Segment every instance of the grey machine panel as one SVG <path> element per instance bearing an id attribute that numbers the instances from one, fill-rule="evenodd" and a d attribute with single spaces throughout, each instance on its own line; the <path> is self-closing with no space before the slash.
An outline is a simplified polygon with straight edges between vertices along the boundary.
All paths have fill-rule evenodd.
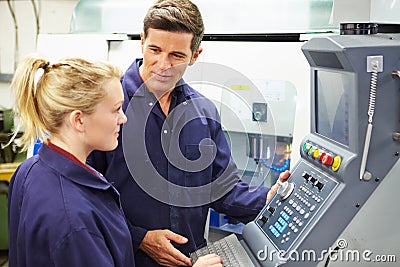
<path id="1" fill-rule="evenodd" d="M 300 148 L 301 158 L 293 168 L 285 190 L 281 191 L 270 200 L 254 221 L 246 225 L 243 232 L 244 243 L 248 248 L 261 266 L 316 266 L 318 262 L 326 259 L 327 254 L 332 252 L 333 244 L 353 218 L 363 206 L 385 178 L 392 179 L 400 174 L 399 164 L 394 164 L 399 160 L 400 142 L 395 138 L 400 130 L 400 80 L 398 76 L 400 68 L 400 34 L 378 34 L 353 36 L 344 35 L 318 38 L 314 38 L 303 45 L 302 49 L 311 67 L 311 134 L 304 138 Z M 361 163 L 364 152 L 368 122 L 368 113 L 372 108 L 373 113 L 371 138 L 367 152 L 365 173 L 360 173 Z M 378 55 L 381 70 L 374 70 L 376 81 L 367 69 L 370 59 L 376 60 Z M 386 175 L 390 172 L 398 175 Z"/>

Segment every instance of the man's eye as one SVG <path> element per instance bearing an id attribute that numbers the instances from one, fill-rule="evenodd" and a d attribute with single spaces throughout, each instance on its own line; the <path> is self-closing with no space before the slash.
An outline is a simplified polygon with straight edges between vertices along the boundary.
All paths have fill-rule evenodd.
<path id="1" fill-rule="evenodd" d="M 178 59 L 182 59 L 185 57 L 183 55 L 179 54 L 174 54 L 173 56 Z"/>

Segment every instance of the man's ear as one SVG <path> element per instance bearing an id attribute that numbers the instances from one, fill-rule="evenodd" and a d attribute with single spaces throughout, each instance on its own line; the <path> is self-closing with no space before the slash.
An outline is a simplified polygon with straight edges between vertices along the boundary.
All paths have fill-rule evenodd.
<path id="1" fill-rule="evenodd" d="M 84 120 L 82 111 L 78 110 L 73 110 L 69 115 L 69 121 L 72 127 L 76 130 L 80 132 L 83 132 L 84 130 Z"/>
<path id="2" fill-rule="evenodd" d="M 141 32 L 140 35 L 141 40 L 141 44 L 142 54 L 143 52 L 144 45 L 145 39 L 145 37 L 143 32 Z"/>
<path id="3" fill-rule="evenodd" d="M 200 46 L 194 54 L 191 60 L 188 65 L 191 66 L 194 64 L 203 50 Z"/>

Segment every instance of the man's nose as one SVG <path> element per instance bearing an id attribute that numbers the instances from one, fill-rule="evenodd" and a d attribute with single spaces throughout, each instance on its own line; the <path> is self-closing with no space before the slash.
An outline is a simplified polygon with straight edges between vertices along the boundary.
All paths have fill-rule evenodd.
<path id="1" fill-rule="evenodd" d="M 172 65 L 172 63 L 168 55 L 166 54 L 160 54 L 158 60 L 158 65 L 161 70 L 165 70 L 171 67 Z"/>

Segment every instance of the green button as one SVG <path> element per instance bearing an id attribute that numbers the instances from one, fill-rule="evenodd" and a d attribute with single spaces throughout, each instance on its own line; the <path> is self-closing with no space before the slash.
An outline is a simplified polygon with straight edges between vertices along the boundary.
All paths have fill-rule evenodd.
<path id="1" fill-rule="evenodd" d="M 307 150 L 307 143 L 304 143 L 303 146 L 302 150 L 303 148 L 303 151 L 305 151 Z"/>

